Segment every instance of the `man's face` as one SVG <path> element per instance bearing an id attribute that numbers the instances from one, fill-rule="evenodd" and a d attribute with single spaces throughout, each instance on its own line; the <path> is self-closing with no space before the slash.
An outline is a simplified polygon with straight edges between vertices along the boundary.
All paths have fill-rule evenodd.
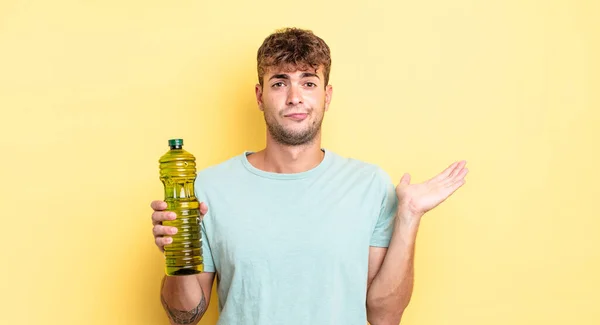
<path id="1" fill-rule="evenodd" d="M 319 133 L 324 114 L 328 109 L 332 93 L 332 86 L 324 86 L 324 78 L 322 66 L 316 70 L 306 70 L 284 69 L 284 67 L 276 67 L 268 69 L 263 78 L 263 86 L 256 85 L 256 94 L 259 107 L 263 112 L 268 131 L 275 141 L 285 145 L 297 146 L 310 143 Z"/>

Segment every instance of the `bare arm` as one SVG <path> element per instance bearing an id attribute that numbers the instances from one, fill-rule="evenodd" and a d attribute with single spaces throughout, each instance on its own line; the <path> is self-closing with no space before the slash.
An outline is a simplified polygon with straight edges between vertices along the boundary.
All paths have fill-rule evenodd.
<path id="1" fill-rule="evenodd" d="M 197 324 L 207 310 L 210 300 L 214 278 L 214 272 L 205 272 L 200 274 L 183 276 L 165 276 L 162 281 L 160 296 L 161 302 L 167 314 L 172 325 Z M 172 242 L 171 235 L 175 234 L 177 229 L 173 227 L 163 226 L 161 222 L 177 218 L 173 212 L 165 211 L 167 204 L 162 201 L 152 201 L 151 206 L 154 211 L 152 215 L 153 229 L 153 234 L 155 238 L 155 243 L 161 252 L 164 252 L 164 246 Z M 203 217 L 208 211 L 206 204 L 200 203 L 200 212 Z"/>
<path id="2" fill-rule="evenodd" d="M 369 279 L 367 297 L 367 313 L 369 323 L 373 325 L 399 325 L 404 311 L 409 304 L 413 289 L 414 277 L 414 248 L 418 225 L 410 225 L 400 222 L 397 217 L 389 248 L 371 247 L 369 257 Z"/>
<path id="3" fill-rule="evenodd" d="M 396 188 L 396 194 L 398 198 L 398 206 L 395 216 L 393 232 L 387 251 L 376 248 L 371 248 L 369 260 L 369 274 L 367 298 L 367 315 L 369 322 L 373 325 L 398 325 L 412 295 L 414 278 L 414 255 L 416 238 L 420 222 L 423 215 L 444 201 L 465 183 L 464 178 L 469 170 L 465 168 L 466 161 L 460 161 L 452 164 L 441 173 L 423 183 L 417 184 L 410 184 L 410 174 L 405 174 Z"/>
<path id="4" fill-rule="evenodd" d="M 197 324 L 206 311 L 210 301 L 210 297 L 214 278 L 214 273 L 202 273 L 198 275 L 182 276 L 164 276 L 161 289 L 161 301 L 172 325 L 189 324 Z"/>

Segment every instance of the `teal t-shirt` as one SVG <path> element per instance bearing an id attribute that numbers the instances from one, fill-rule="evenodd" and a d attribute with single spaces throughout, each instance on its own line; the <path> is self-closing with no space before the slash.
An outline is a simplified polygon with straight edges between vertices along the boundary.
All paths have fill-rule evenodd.
<path id="1" fill-rule="evenodd" d="M 387 174 L 375 165 L 340 156 L 324 148 L 324 158 L 318 166 L 306 172 L 291 174 L 265 172 L 252 166 L 247 159 L 247 152 L 199 172 L 195 184 L 198 199 L 207 203 L 209 211 L 202 221 L 203 253 L 206 272 L 216 272 L 219 309 L 219 325 L 366 325 L 366 294 L 369 246 L 387 247 L 391 238 L 397 201 L 394 186 Z"/>

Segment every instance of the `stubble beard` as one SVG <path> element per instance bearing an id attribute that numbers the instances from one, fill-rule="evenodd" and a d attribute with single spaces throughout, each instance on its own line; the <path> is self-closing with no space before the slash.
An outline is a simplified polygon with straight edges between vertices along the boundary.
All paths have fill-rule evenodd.
<path id="1" fill-rule="evenodd" d="M 265 112 L 264 117 L 268 131 L 272 138 L 277 142 L 283 145 L 290 146 L 300 146 L 312 143 L 320 131 L 324 115 L 322 115 L 313 121 L 306 129 L 299 131 L 288 130 L 286 129 L 274 119 L 269 118 Z"/>

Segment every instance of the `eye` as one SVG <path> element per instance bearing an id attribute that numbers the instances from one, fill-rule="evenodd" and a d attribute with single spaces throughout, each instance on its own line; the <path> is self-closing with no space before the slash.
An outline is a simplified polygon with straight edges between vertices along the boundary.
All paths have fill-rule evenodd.
<path id="1" fill-rule="evenodd" d="M 274 88 L 283 87 L 285 85 L 284 82 L 277 82 L 273 84 L 272 87 Z"/>
<path id="2" fill-rule="evenodd" d="M 307 82 L 305 85 L 308 87 L 316 87 L 317 85 L 315 83 L 311 82 Z"/>

